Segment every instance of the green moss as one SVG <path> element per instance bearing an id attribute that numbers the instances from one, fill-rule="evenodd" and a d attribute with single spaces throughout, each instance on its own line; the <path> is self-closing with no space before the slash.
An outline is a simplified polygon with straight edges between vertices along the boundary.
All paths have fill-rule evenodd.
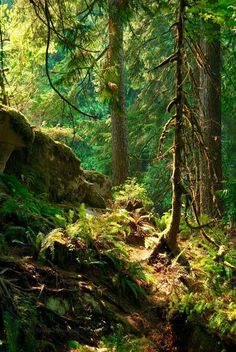
<path id="1" fill-rule="evenodd" d="M 82 171 L 80 167 L 80 160 L 75 156 L 70 148 L 63 144 L 55 141 L 51 138 L 43 133 L 39 130 L 36 130 L 34 143 L 33 143 L 23 150 L 17 150 L 13 152 L 6 166 L 6 172 L 16 175 L 19 179 L 23 179 L 28 188 L 38 194 L 43 194 L 51 201 L 59 202 L 64 201 L 76 201 L 81 202 L 85 194 L 84 182 L 82 178 Z"/>
<path id="2" fill-rule="evenodd" d="M 108 182 L 109 182 L 109 178 L 105 176 L 104 175 L 104 174 L 98 172 L 85 170 L 84 172 L 86 180 L 89 182 L 93 183 L 95 182 L 99 184 L 103 184 L 105 180 Z"/>
<path id="3" fill-rule="evenodd" d="M 51 145 L 49 144 L 53 143 L 53 139 L 47 135 L 43 133 L 42 133 L 40 129 L 36 129 L 35 132 L 35 144 L 40 145 Z"/>
<path id="4" fill-rule="evenodd" d="M 105 207 L 105 203 L 103 198 L 110 198 L 110 183 L 109 179 L 100 173 L 92 172 L 84 173 L 81 167 L 80 159 L 73 153 L 72 149 L 63 143 L 57 142 L 39 130 L 35 130 L 35 137 L 34 142 L 21 150 L 15 150 L 12 154 L 6 165 L 5 172 L 9 174 L 13 174 L 25 184 L 30 191 L 43 195 L 50 201 L 59 203 L 68 201 L 77 204 L 82 202 L 86 202 L 92 206 L 97 207 Z M 87 175 L 89 179 L 86 183 Z"/>
<path id="5" fill-rule="evenodd" d="M 76 164 L 80 163 L 80 159 L 75 155 L 70 147 L 65 144 L 61 143 L 62 142 L 55 141 L 48 135 L 44 133 L 39 129 L 38 129 L 36 130 L 35 131 L 35 141 L 33 145 L 32 144 L 33 152 L 35 153 L 37 147 L 41 147 L 51 149 L 52 151 L 58 158 L 69 161 Z"/>
<path id="6" fill-rule="evenodd" d="M 51 310 L 57 314 L 61 316 L 65 315 L 70 309 L 70 306 L 67 300 L 65 299 L 57 298 L 53 297 L 49 297 L 46 302 L 46 306 Z"/>
<path id="7" fill-rule="evenodd" d="M 59 157 L 63 159 L 73 163 L 73 162 L 80 163 L 80 159 L 75 155 L 70 147 L 65 144 L 58 142 L 53 142 L 55 143 L 54 147 L 55 149 L 55 153 L 58 153 Z"/>

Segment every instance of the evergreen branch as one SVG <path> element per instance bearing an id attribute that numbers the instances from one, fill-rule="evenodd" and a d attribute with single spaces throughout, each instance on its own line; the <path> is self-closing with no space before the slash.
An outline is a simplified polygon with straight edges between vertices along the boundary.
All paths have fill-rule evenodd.
<path id="1" fill-rule="evenodd" d="M 95 115 L 93 115 L 86 113 L 79 109 L 65 97 L 61 94 L 59 90 L 55 87 L 52 81 L 50 74 L 48 62 L 49 62 L 49 50 L 51 37 L 50 18 L 50 14 L 47 2 L 47 0 L 45 0 L 45 15 L 47 23 L 47 28 L 48 32 L 47 35 L 46 52 L 46 56 L 45 65 L 46 73 L 49 83 L 51 87 L 64 102 L 65 102 L 76 111 L 84 116 L 95 119 L 98 119 L 99 117 Z"/>
<path id="2" fill-rule="evenodd" d="M 215 221 L 214 220 L 209 222 L 205 224 L 201 224 L 197 213 L 197 210 L 193 201 L 192 197 L 188 191 L 184 188 L 183 184 L 181 184 L 182 191 L 186 198 L 185 209 L 185 221 L 187 225 L 190 229 L 197 230 L 197 229 L 201 230 L 201 233 L 206 240 L 213 245 L 218 249 L 220 248 L 220 245 L 215 242 L 204 230 L 205 227 L 209 227 L 210 225 L 214 224 Z M 193 225 L 189 223 L 188 219 L 188 215 L 187 213 L 190 206 L 192 206 L 195 217 L 198 225 L 196 226 Z"/>
<path id="3" fill-rule="evenodd" d="M 166 65 L 175 61 L 176 61 L 177 57 L 176 53 L 172 54 L 166 59 L 161 63 L 155 67 L 149 70 L 148 72 L 159 69 L 160 68 Z"/>
<path id="4" fill-rule="evenodd" d="M 48 14 L 47 13 L 46 15 L 46 10 L 41 3 L 42 2 L 39 2 L 40 6 L 36 4 L 35 0 L 29 0 L 29 2 L 33 5 L 36 16 L 38 17 L 43 24 L 47 27 L 49 26 L 51 31 L 55 32 L 54 33 L 61 42 L 65 44 L 66 43 L 76 48 L 78 48 L 82 51 L 93 53 L 97 53 L 100 52 L 96 50 L 92 50 L 85 48 L 81 45 L 75 43 L 63 34 L 62 34 L 57 30 L 55 26 L 51 15 L 49 11 L 48 10 Z M 42 12 L 45 16 L 46 20 L 41 16 L 40 12 Z M 63 17 L 61 16 L 60 20 L 63 26 Z M 87 10 L 85 10 L 78 14 L 78 15 L 85 12 Z M 47 21 L 47 20 L 47 14 L 49 19 L 49 21 Z M 60 12 L 60 6 L 58 3 L 59 9 Z M 95 4 L 97 0 L 93 2 Z M 45 2 L 46 5 L 47 0 Z M 48 4 L 47 7 L 48 9 Z"/>
<path id="5" fill-rule="evenodd" d="M 162 160 L 167 157 L 170 152 L 174 152 L 173 151 L 174 146 L 172 145 L 170 148 L 161 155 L 157 156 L 156 158 L 152 160 L 152 163 L 154 163 L 154 162 Z"/>
<path id="6" fill-rule="evenodd" d="M 99 0 L 94 0 L 91 4 L 87 4 L 87 1 L 85 1 L 86 5 L 87 6 L 85 10 L 84 10 L 78 14 L 77 15 L 77 16 L 82 14 L 86 12 L 87 11 L 89 12 L 87 13 L 83 16 L 81 20 L 83 20 L 90 14 L 91 14 L 92 11 L 94 6 L 97 2 Z"/>

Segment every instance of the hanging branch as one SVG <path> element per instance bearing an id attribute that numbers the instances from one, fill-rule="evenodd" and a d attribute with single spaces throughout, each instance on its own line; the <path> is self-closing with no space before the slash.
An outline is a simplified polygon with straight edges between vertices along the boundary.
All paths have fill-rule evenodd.
<path id="1" fill-rule="evenodd" d="M 167 121 L 162 130 L 161 136 L 159 140 L 158 154 L 158 158 L 162 153 L 162 152 L 164 144 L 165 139 L 168 132 L 168 130 L 170 126 L 173 122 L 176 117 L 175 115 L 173 116 Z"/>
<path id="2" fill-rule="evenodd" d="M 99 119 L 100 118 L 96 115 L 89 114 L 81 110 L 68 100 L 55 86 L 51 78 L 49 67 L 49 50 L 51 38 L 51 32 L 54 32 L 59 39 L 63 42 L 68 41 L 68 38 L 58 32 L 58 30 L 56 29 L 51 16 L 48 5 L 48 0 L 44 0 L 44 6 L 41 1 L 29 0 L 29 2 L 33 5 L 36 15 L 40 20 L 47 28 L 47 39 L 46 46 L 45 63 L 45 67 L 46 73 L 50 86 L 63 101 L 76 111 L 84 116 L 95 119 Z M 86 7 L 87 8 L 80 13 L 82 14 L 91 9 L 97 1 L 93 1 L 91 5 Z M 74 45 L 83 51 L 89 52 L 91 50 L 88 50 L 79 45 Z M 99 56 L 95 61 L 99 60 L 101 53 Z M 94 67 L 94 62 L 93 64 L 91 67 Z M 45 20 L 43 17 L 44 14 Z"/>
<path id="3" fill-rule="evenodd" d="M 65 102 L 76 111 L 84 116 L 95 119 L 98 119 L 98 116 L 86 113 L 79 109 L 72 103 L 60 93 L 60 92 L 54 85 L 51 79 L 48 62 L 49 62 L 49 51 L 51 36 L 50 18 L 50 14 L 48 6 L 47 0 L 45 0 L 45 14 L 47 25 L 47 37 L 46 52 L 46 56 L 45 65 L 46 73 L 49 83 L 51 87 L 64 102 Z"/>
<path id="4" fill-rule="evenodd" d="M 166 59 L 161 63 L 155 67 L 149 70 L 148 72 L 150 72 L 154 70 L 156 70 L 167 65 L 167 64 L 172 63 L 177 60 L 177 54 L 175 53 L 173 54 L 172 54 Z"/>

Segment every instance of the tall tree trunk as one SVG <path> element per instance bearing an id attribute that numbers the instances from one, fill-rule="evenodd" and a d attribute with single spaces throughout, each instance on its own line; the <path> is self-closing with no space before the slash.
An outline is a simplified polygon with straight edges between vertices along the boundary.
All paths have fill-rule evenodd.
<path id="1" fill-rule="evenodd" d="M 172 251 L 175 255 L 178 251 L 177 240 L 177 235 L 179 231 L 179 227 L 181 218 L 182 190 L 181 172 L 182 164 L 183 140 L 184 95 L 184 87 L 183 83 L 184 79 L 184 24 L 185 4 L 185 0 L 179 0 L 179 6 L 177 26 L 177 52 L 176 75 L 176 105 L 175 126 L 174 143 L 173 162 L 172 185 L 172 212 L 170 225 L 166 233 L 165 240 L 168 246 Z"/>
<path id="2" fill-rule="evenodd" d="M 211 24 L 212 28 L 212 34 L 214 35 L 214 39 L 203 39 L 201 44 L 204 64 L 204 69 L 201 70 L 200 75 L 200 91 L 201 115 L 201 127 L 205 146 L 207 149 L 207 157 L 202 156 L 200 163 L 200 208 L 202 213 L 206 213 L 210 216 L 216 216 L 221 208 L 220 200 L 217 197 L 216 192 L 222 188 L 222 171 L 221 148 L 221 81 L 220 36 L 220 27 L 216 24 Z"/>
<path id="3" fill-rule="evenodd" d="M 9 103 L 5 85 L 5 73 L 4 73 L 6 69 L 5 70 L 4 59 L 4 43 L 2 25 L 0 20 L 0 102 L 5 105 L 9 105 L 7 104 Z"/>
<path id="4" fill-rule="evenodd" d="M 109 49 L 108 53 L 109 67 L 114 74 L 114 82 L 108 82 L 108 88 L 112 91 L 111 108 L 112 132 L 112 151 L 113 167 L 114 183 L 117 185 L 121 184 L 126 180 L 129 175 L 128 141 L 128 134 L 126 110 L 125 84 L 124 67 L 123 31 L 123 26 L 121 14 L 121 10 L 122 2 L 118 0 L 108 0 L 109 6 Z"/>

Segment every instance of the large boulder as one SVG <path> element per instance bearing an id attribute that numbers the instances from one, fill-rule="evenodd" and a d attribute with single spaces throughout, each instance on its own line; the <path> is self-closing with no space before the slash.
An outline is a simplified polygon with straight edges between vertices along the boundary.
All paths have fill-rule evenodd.
<path id="1" fill-rule="evenodd" d="M 20 179 L 35 193 L 44 195 L 51 200 L 56 202 L 67 201 L 77 201 L 79 202 L 83 200 L 86 192 L 84 185 L 84 181 L 82 177 L 82 170 L 80 166 L 80 161 L 73 153 L 70 148 L 63 144 L 56 142 L 46 135 L 36 130 L 34 142 L 26 148 L 14 151 L 7 163 L 5 172 L 16 175 Z"/>
<path id="2" fill-rule="evenodd" d="M 34 138 L 34 134 L 33 130 L 30 125 L 29 121 L 19 112 L 11 108 L 4 105 L 0 104 L 0 172 L 4 171 L 6 164 L 13 150 L 18 149 L 24 148 L 32 143 Z"/>
<path id="3" fill-rule="evenodd" d="M 85 198 L 85 203 L 88 196 L 88 202 L 91 201 L 92 196 L 93 198 L 93 202 L 96 202 L 96 194 L 98 194 L 102 196 L 105 200 L 110 200 L 111 198 L 111 182 L 109 178 L 101 173 L 95 171 L 87 170 L 83 170 L 85 179 L 86 179 L 87 183 L 88 191 Z"/>
<path id="4" fill-rule="evenodd" d="M 0 125 L 1 129 L 0 136 L 0 142 L 5 143 L 0 146 L 0 155 L 4 155 L 4 145 L 14 143 L 14 147 L 11 151 L 11 156 L 8 152 L 8 157 L 2 157 L 2 171 L 9 174 L 13 174 L 19 179 L 32 191 L 37 194 L 43 195 L 48 200 L 54 202 L 85 203 L 93 207 L 103 208 L 106 207 L 106 202 L 111 196 L 111 184 L 108 178 L 102 174 L 92 171 L 84 171 L 81 167 L 80 159 L 75 155 L 69 147 L 62 143 L 55 141 L 44 133 L 35 129 L 33 133 L 28 122 L 23 115 L 11 109 L 0 106 Z M 4 137 L 5 133 L 8 137 Z"/>

